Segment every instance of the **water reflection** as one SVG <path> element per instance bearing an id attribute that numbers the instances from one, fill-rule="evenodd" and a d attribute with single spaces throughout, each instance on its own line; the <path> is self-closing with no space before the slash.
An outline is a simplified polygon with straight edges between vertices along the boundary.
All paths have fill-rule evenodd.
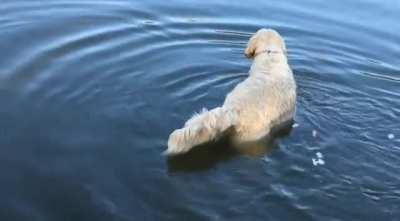
<path id="1" fill-rule="evenodd" d="M 219 163 L 226 161 L 238 155 L 244 155 L 252 157 L 259 157 L 270 154 L 271 152 L 279 147 L 276 141 L 277 138 L 281 138 L 289 135 L 292 129 L 292 121 L 273 129 L 270 135 L 256 142 L 250 142 L 237 145 L 231 143 L 229 138 L 230 134 L 228 133 L 218 141 L 209 143 L 195 147 L 189 153 L 167 157 L 168 172 L 177 172 L 181 171 L 188 172 L 193 172 L 211 169 Z M 230 132 L 234 134 L 234 131 Z"/>

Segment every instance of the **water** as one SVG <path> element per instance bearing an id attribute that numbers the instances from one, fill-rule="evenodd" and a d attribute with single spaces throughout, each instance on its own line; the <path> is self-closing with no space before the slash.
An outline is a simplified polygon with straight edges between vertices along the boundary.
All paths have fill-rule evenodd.
<path id="1" fill-rule="evenodd" d="M 396 220 L 400 215 L 400 67 L 399 1 L 281 1 L 220 1 L 216 3 L 201 1 L 133 1 L 125 0 L 103 1 L 74 0 L 34 1 L 2 0 L 0 7 L 0 198 L 0 220 L 257 220 Z M 160 154 L 165 148 L 169 133 L 202 107 L 212 108 L 221 104 L 227 92 L 246 77 L 250 62 L 242 54 L 250 34 L 262 27 L 276 28 L 287 41 L 290 62 L 298 85 L 296 127 L 271 143 L 243 154 L 233 153 L 223 142 L 198 149 L 188 155 L 169 160 Z M 313 159 L 324 163 L 313 165 Z"/>

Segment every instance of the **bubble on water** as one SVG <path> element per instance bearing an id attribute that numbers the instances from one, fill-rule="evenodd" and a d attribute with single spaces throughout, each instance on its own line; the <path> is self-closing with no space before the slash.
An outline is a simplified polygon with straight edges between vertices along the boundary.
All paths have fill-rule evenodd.
<path id="1" fill-rule="evenodd" d="M 315 130 L 312 131 L 312 136 L 315 137 L 317 137 L 317 131 Z"/>
<path id="2" fill-rule="evenodd" d="M 313 165 L 316 166 L 318 165 L 317 160 L 314 158 L 312 158 Z"/>
<path id="3" fill-rule="evenodd" d="M 316 155 L 318 158 L 323 158 L 323 154 L 321 152 L 317 152 Z"/>
<path id="4" fill-rule="evenodd" d="M 314 166 L 323 165 L 325 164 L 325 161 L 324 160 L 319 158 L 319 159 L 312 158 L 312 161 Z"/>
<path id="5" fill-rule="evenodd" d="M 300 124 L 294 123 L 292 126 L 292 128 L 297 128 L 299 125 Z"/>
<path id="6" fill-rule="evenodd" d="M 394 139 L 395 138 L 394 134 L 390 134 L 392 133 L 388 134 L 387 138 L 388 136 L 388 139 Z"/>

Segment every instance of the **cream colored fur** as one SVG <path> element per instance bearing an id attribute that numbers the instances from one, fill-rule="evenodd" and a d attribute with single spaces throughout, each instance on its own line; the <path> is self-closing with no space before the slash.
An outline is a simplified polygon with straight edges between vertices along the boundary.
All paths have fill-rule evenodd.
<path id="1" fill-rule="evenodd" d="M 296 85 L 286 57 L 286 47 L 283 38 L 276 31 L 269 29 L 260 29 L 249 40 L 245 53 L 248 58 L 254 59 L 249 72 L 249 77 L 239 84 L 228 94 L 222 107 L 218 107 L 208 111 L 205 109 L 201 112 L 195 115 L 185 123 L 183 128 L 175 130 L 170 136 L 168 142 L 168 148 L 164 153 L 170 155 L 184 153 L 188 151 L 193 147 L 216 139 L 230 128 L 234 129 L 232 140 L 238 143 L 258 140 L 268 135 L 271 129 L 292 119 L 295 111 L 296 93 Z"/>

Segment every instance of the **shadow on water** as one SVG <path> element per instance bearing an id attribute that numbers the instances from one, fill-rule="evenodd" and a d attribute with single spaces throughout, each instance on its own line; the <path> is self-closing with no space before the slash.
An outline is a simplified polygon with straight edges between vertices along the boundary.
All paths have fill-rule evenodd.
<path id="1" fill-rule="evenodd" d="M 237 151 L 232 148 L 228 138 L 226 137 L 216 142 L 209 143 L 202 145 L 196 147 L 187 153 L 182 155 L 172 156 L 167 158 L 168 168 L 168 172 L 176 172 L 181 171 L 192 172 L 206 170 L 210 169 L 220 162 L 226 161 L 237 155 Z"/>
<path id="2" fill-rule="evenodd" d="M 170 172 L 191 172 L 202 171 L 210 169 L 222 162 L 227 161 L 239 155 L 246 155 L 252 157 L 257 157 L 269 154 L 276 149 L 279 148 L 278 144 L 274 141 L 278 138 L 290 135 L 293 121 L 291 121 L 271 131 L 271 136 L 266 137 L 259 141 L 255 142 L 251 142 L 239 145 L 235 145 L 230 142 L 229 135 L 226 135 L 216 142 L 212 142 L 201 145 L 194 148 L 192 150 L 185 154 L 173 156 L 167 158 L 168 170 Z"/>

